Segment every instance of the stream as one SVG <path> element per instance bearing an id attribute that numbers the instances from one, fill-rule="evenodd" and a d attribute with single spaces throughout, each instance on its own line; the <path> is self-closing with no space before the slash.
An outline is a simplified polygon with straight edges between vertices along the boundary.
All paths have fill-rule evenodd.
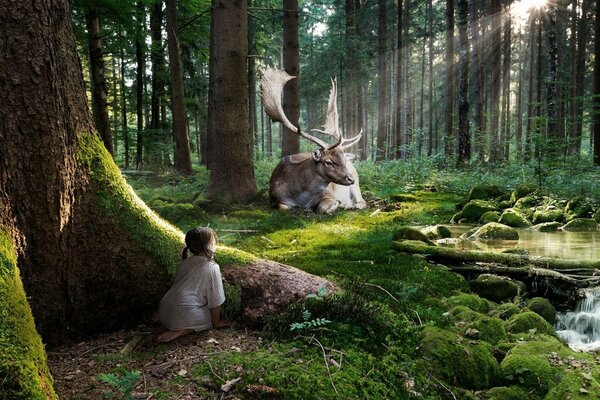
<path id="1" fill-rule="evenodd" d="M 457 239 L 449 239 L 440 241 L 442 245 L 461 249 L 501 252 L 508 250 L 525 250 L 532 256 L 536 256 L 587 261 L 600 260 L 600 231 L 590 232 L 565 232 L 561 231 L 545 233 L 532 231 L 527 229 L 518 229 L 519 241 L 473 241 Z M 600 288 L 596 287 L 585 291 L 585 298 L 578 301 L 574 310 L 557 314 L 557 322 L 554 327 L 559 337 L 573 349 L 587 352 L 600 350 Z M 453 238 L 457 238 L 462 234 L 473 228 L 473 226 L 449 226 Z"/>

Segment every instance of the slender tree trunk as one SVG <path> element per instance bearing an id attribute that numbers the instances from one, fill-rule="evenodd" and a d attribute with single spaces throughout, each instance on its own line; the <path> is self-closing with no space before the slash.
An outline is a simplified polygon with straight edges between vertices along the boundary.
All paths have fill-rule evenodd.
<path id="1" fill-rule="evenodd" d="M 253 139 L 255 148 L 259 149 L 257 112 L 256 107 L 256 63 L 255 61 L 256 51 L 254 43 L 254 37 L 256 28 L 255 25 L 254 18 L 250 12 L 248 15 L 248 55 L 249 53 L 248 62 L 248 92 L 249 98 L 248 102 L 249 114 L 249 127 L 250 131 L 249 134 Z M 252 0 L 248 0 L 248 7 L 252 8 Z"/>
<path id="2" fill-rule="evenodd" d="M 87 21 L 89 40 L 90 72 L 91 82 L 93 111 L 96 127 L 103 142 L 110 154 L 113 154 L 112 138 L 109 117 L 107 100 L 108 96 L 101 40 L 99 17 L 95 9 L 88 9 Z"/>
<path id="3" fill-rule="evenodd" d="M 417 155 L 420 157 L 422 153 L 423 143 L 425 136 L 424 137 L 425 128 L 424 107 L 425 85 L 425 76 L 426 54 L 426 47 L 427 41 L 425 36 L 422 40 L 421 57 L 420 97 L 420 102 L 419 106 L 420 110 L 419 115 L 419 131 L 418 146 Z"/>
<path id="4" fill-rule="evenodd" d="M 170 68 L 172 113 L 173 117 L 173 135 L 175 147 L 174 154 L 174 167 L 177 172 L 184 175 L 190 175 L 192 172 L 192 166 L 190 153 L 189 136 L 185 102 L 185 98 L 182 69 L 178 38 L 177 9 L 176 0 L 166 0 L 168 45 Z"/>
<path id="5" fill-rule="evenodd" d="M 525 53 L 523 50 L 523 37 L 521 28 L 519 28 L 519 38 L 518 42 L 519 50 L 519 76 L 517 93 L 516 98 L 516 134 L 515 132 L 516 140 L 516 159 L 520 161 L 523 159 L 523 107 L 522 105 L 523 95 L 524 75 L 525 71 L 524 65 Z"/>
<path id="6" fill-rule="evenodd" d="M 459 127 L 458 132 L 458 153 L 457 166 L 467 165 L 470 161 L 471 146 L 470 145 L 469 118 L 468 82 L 469 70 L 469 47 L 467 30 L 468 20 L 468 0 L 458 0 L 459 49 L 460 53 L 459 67 L 458 108 Z"/>
<path id="7" fill-rule="evenodd" d="M 297 77 L 286 84 L 284 88 L 283 99 L 283 110 L 290 121 L 295 124 L 299 124 L 300 111 L 299 88 L 299 47 L 298 0 L 283 0 L 283 67 L 288 74 Z M 300 144 L 299 140 L 300 136 L 283 126 L 282 147 L 282 156 L 300 153 Z"/>
<path id="8" fill-rule="evenodd" d="M 127 98 L 125 88 L 125 74 L 126 68 L 125 64 L 124 55 L 121 50 L 120 59 L 120 75 L 121 109 L 121 124 L 123 132 L 124 149 L 125 155 L 124 165 L 125 169 L 128 169 L 130 164 L 130 140 L 128 128 L 127 115 Z"/>
<path id="9" fill-rule="evenodd" d="M 145 75 L 145 49 L 144 45 L 146 36 L 145 33 L 145 11 L 143 1 L 137 2 L 137 10 L 136 17 L 137 21 L 136 26 L 135 51 L 136 55 L 136 105 L 137 127 L 136 152 L 136 169 L 140 169 L 143 157 L 143 141 L 144 119 L 143 110 L 144 112 L 144 97 Z"/>
<path id="10" fill-rule="evenodd" d="M 593 126 L 593 161 L 595 166 L 600 166 L 600 2 L 596 2 L 594 32 L 595 30 L 595 54 L 593 76 L 594 74 L 594 82 L 592 106 Z"/>
<path id="11" fill-rule="evenodd" d="M 491 57 L 490 61 L 491 65 L 492 78 L 491 87 L 491 98 L 490 145 L 490 161 L 495 162 L 499 161 L 499 152 L 500 134 L 499 129 L 500 107 L 501 71 L 501 5 L 500 0 L 491 0 L 492 24 L 492 32 L 490 36 L 491 42 Z"/>
<path id="12" fill-rule="evenodd" d="M 433 116 L 434 111 L 433 110 L 433 39 L 433 4 L 432 0 L 429 0 L 428 5 L 428 48 L 429 52 L 428 63 L 428 70 L 429 74 L 428 79 L 428 144 L 427 156 L 432 156 L 434 152 L 434 148 L 437 148 L 434 143 Z"/>
<path id="13" fill-rule="evenodd" d="M 397 41 L 396 80 L 395 123 L 395 131 L 396 137 L 395 141 L 396 145 L 394 158 L 397 159 L 402 156 L 401 148 L 403 144 L 402 126 L 403 84 L 403 53 L 404 55 L 403 34 L 402 28 L 403 26 L 403 0 L 398 0 L 397 13 Z M 366 118 L 365 120 L 365 127 L 366 125 Z"/>
<path id="14" fill-rule="evenodd" d="M 535 33 L 537 16 L 533 12 L 530 17 L 531 20 L 529 32 L 530 39 L 529 44 L 529 63 L 528 86 L 528 107 L 526 129 L 524 160 L 529 161 L 531 157 L 531 148 L 534 134 L 535 106 L 534 101 L 536 73 L 535 72 L 535 53 L 536 37 Z"/>
<path id="15" fill-rule="evenodd" d="M 512 32 L 511 23 L 512 19 L 510 1 L 507 1 L 503 13 L 503 44 L 502 79 L 503 87 L 502 91 L 503 105 L 503 114 L 502 118 L 501 131 L 500 160 L 506 162 L 509 158 L 510 120 L 510 86 L 511 76 L 510 72 L 511 58 L 511 42 Z"/>
<path id="16" fill-rule="evenodd" d="M 161 146 L 156 146 L 160 141 L 162 134 L 161 108 L 164 95 L 164 72 L 162 34 L 162 20 L 163 16 L 162 7 L 162 0 L 154 0 L 152 5 L 150 21 L 151 37 L 152 42 L 151 47 L 152 79 L 151 105 L 150 136 L 151 140 L 145 142 L 145 152 L 151 164 L 155 166 L 160 165 L 160 150 Z"/>
<path id="17" fill-rule="evenodd" d="M 454 94 L 455 87 L 454 46 L 454 0 L 446 0 L 446 31 L 445 35 L 446 51 L 446 63 L 447 67 L 446 76 L 446 103 L 445 107 L 446 111 L 446 118 L 445 131 L 446 135 L 445 144 L 445 155 L 447 162 L 453 153 L 454 143 L 454 124 L 453 120 L 454 116 Z"/>
<path id="18" fill-rule="evenodd" d="M 401 157 L 404 159 L 409 157 L 410 153 L 411 138 L 412 128 L 414 125 L 412 120 L 413 118 L 412 110 L 414 109 L 411 105 L 414 96 L 411 95 L 410 86 L 410 79 L 409 62 L 411 54 L 410 37 L 410 18 L 411 0 L 404 0 L 403 35 L 403 40 L 406 44 L 403 49 L 404 55 L 402 60 L 404 64 L 403 69 L 404 76 L 401 79 L 403 84 L 402 88 L 403 92 L 403 118 L 402 131 L 403 137 L 401 153 Z"/>
<path id="19" fill-rule="evenodd" d="M 387 57 L 387 23 L 387 5 L 385 0 L 378 0 L 379 9 L 378 28 L 378 113 L 377 146 L 376 160 L 380 161 L 384 160 L 386 155 L 385 146 L 386 133 L 387 87 L 386 79 L 387 77 L 387 67 L 386 63 Z"/>
<path id="20" fill-rule="evenodd" d="M 118 140 L 119 120 L 118 110 L 119 108 L 119 73 L 117 69 L 117 59 L 114 55 L 111 59 L 112 97 L 111 107 L 112 111 L 112 121 L 111 134 L 113 146 L 113 156 L 116 162 L 119 153 L 118 148 Z"/>
<path id="21" fill-rule="evenodd" d="M 247 2 L 243 0 L 213 0 L 212 15 L 214 31 L 213 36 L 220 39 L 214 42 L 210 52 L 213 66 L 210 70 L 216 73 L 214 81 L 214 92 L 210 108 L 213 112 L 213 163 L 206 193 L 208 198 L 224 203 L 246 201 L 254 196 L 256 192 L 252 154 L 252 138 L 249 134 L 248 122 L 247 41 Z"/>
<path id="22" fill-rule="evenodd" d="M 482 90 L 482 72 L 479 49 L 481 49 L 478 22 L 478 10 L 477 6 L 478 2 L 475 0 L 470 0 L 470 26 L 472 42 L 473 46 L 471 67 L 472 75 L 472 79 L 471 86 L 473 91 L 472 95 L 475 130 L 474 128 L 475 144 L 480 163 L 485 160 L 485 142 L 483 121 Z"/>
<path id="23" fill-rule="evenodd" d="M 574 111 L 572 128 L 570 134 L 570 154 L 574 156 L 579 157 L 581 150 L 583 123 L 583 100 L 585 84 L 585 66 L 588 38 L 588 12 L 590 5 L 590 0 L 582 0 L 581 7 L 581 15 L 577 30 L 577 51 L 575 77 L 575 96 L 573 100 L 573 111 Z"/>
<path id="24" fill-rule="evenodd" d="M 548 42 L 548 52 L 549 56 L 548 73 L 546 78 L 547 102 L 548 133 L 547 137 L 548 143 L 547 155 L 553 159 L 559 155 L 559 147 L 557 112 L 557 85 L 558 59 L 557 26 L 557 9 L 554 3 L 548 3 L 547 19 L 549 25 L 547 34 Z"/>

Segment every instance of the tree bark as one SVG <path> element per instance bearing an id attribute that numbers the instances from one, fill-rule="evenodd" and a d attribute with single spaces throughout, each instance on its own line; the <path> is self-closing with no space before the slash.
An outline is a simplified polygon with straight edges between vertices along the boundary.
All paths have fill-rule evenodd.
<path id="1" fill-rule="evenodd" d="M 113 151 L 112 139 L 107 100 L 108 96 L 101 40 L 99 17 L 95 9 L 91 8 L 88 11 L 87 22 L 89 41 L 90 72 L 91 82 L 93 110 L 96 127 L 105 146 L 112 155 Z"/>
<path id="2" fill-rule="evenodd" d="M 283 0 L 283 67 L 288 74 L 297 77 L 285 85 L 283 93 L 283 109 L 287 117 L 292 123 L 299 124 L 300 111 L 299 88 L 299 49 L 298 0 Z M 283 126 L 282 147 L 282 156 L 300 153 L 300 136 L 287 128 Z"/>
<path id="3" fill-rule="evenodd" d="M 433 125 L 433 116 L 434 112 L 433 107 L 433 43 L 434 39 L 433 30 L 433 1 L 429 0 L 428 5 L 428 48 L 429 52 L 428 63 L 428 70 L 429 74 L 428 79 L 428 141 L 428 148 L 427 155 L 431 157 L 434 153 L 434 148 L 438 148 L 435 145 Z M 436 138 L 437 136 L 437 132 L 435 132 Z"/>
<path id="4" fill-rule="evenodd" d="M 505 5 L 503 5 L 503 23 L 502 78 L 502 120 L 500 132 L 500 136 L 499 157 L 500 161 L 507 162 L 509 159 L 510 137 L 510 84 L 511 76 L 510 72 L 511 56 L 511 44 L 512 30 L 511 23 L 512 19 L 510 1 L 507 0 Z"/>
<path id="5" fill-rule="evenodd" d="M 475 144 L 480 163 L 484 161 L 486 152 L 485 145 L 484 126 L 482 98 L 482 71 L 479 50 L 481 48 L 478 21 L 478 9 L 476 0 L 470 0 L 470 27 L 473 46 L 471 67 L 472 75 L 472 83 L 471 81 L 473 103 Z"/>
<path id="6" fill-rule="evenodd" d="M 156 167 L 162 167 L 165 163 L 162 152 L 163 146 L 160 146 L 163 134 L 162 128 L 161 109 L 164 105 L 165 81 L 164 51 L 162 40 L 162 23 L 163 17 L 162 4 L 162 0 L 154 0 L 151 7 L 150 25 L 151 35 L 151 53 L 152 75 L 151 112 L 150 127 L 145 144 L 145 153 L 150 164 Z"/>
<path id="7" fill-rule="evenodd" d="M 121 111 L 121 126 L 123 131 L 123 135 L 125 156 L 124 165 L 125 169 L 129 169 L 130 161 L 130 139 L 128 127 L 127 114 L 127 103 L 125 87 L 125 69 L 126 71 L 124 56 L 123 52 L 121 50 L 120 59 L 120 77 Z"/>
<path id="8" fill-rule="evenodd" d="M 469 104 L 468 93 L 469 89 L 468 85 L 469 67 L 469 47 L 467 31 L 468 19 L 468 4 L 467 0 L 458 0 L 459 49 L 460 53 L 459 67 L 458 108 L 459 127 L 458 130 L 458 152 L 457 165 L 462 166 L 467 165 L 470 161 L 471 152 L 469 123 Z"/>
<path id="9" fill-rule="evenodd" d="M 248 102 L 249 114 L 249 128 L 250 130 L 249 135 L 253 138 L 254 148 L 259 149 L 258 126 L 256 104 L 256 63 L 255 59 L 256 55 L 256 50 L 254 42 L 254 37 L 256 32 L 256 28 L 254 18 L 250 12 L 248 16 L 248 92 L 249 98 Z M 248 0 L 248 7 L 252 8 L 252 0 Z"/>
<path id="10" fill-rule="evenodd" d="M 192 171 L 189 140 L 189 136 L 185 102 L 185 96 L 178 38 L 177 9 L 176 0 L 166 0 L 168 46 L 170 69 L 172 113 L 173 119 L 173 137 L 175 146 L 174 155 L 174 167 L 177 172 L 184 175 L 190 175 Z"/>
<path id="11" fill-rule="evenodd" d="M 145 9 L 143 1 L 137 2 L 135 50 L 136 58 L 136 107 L 137 127 L 136 150 L 136 169 L 140 169 L 143 157 L 143 153 L 144 107 L 145 66 L 145 46 L 144 46 L 146 35 L 144 34 L 145 30 Z"/>
<path id="12" fill-rule="evenodd" d="M 523 92 L 525 68 L 524 67 L 525 52 L 524 51 L 522 30 L 519 29 L 519 69 L 519 73 L 518 88 L 516 98 L 516 119 L 517 117 L 516 126 L 516 159 L 520 161 L 523 159 Z"/>
<path id="13" fill-rule="evenodd" d="M 213 163 L 206 193 L 209 198 L 224 203 L 248 201 L 256 192 L 252 154 L 252 138 L 249 134 L 248 122 L 247 45 L 247 2 L 236 0 L 213 0 L 212 13 L 214 33 L 215 40 L 211 49 L 211 70 L 214 74 L 212 103 L 209 107 L 213 113 L 212 119 L 213 155 Z"/>
<path id="14" fill-rule="evenodd" d="M 549 2 L 547 11 L 548 29 L 547 35 L 548 41 L 548 54 L 549 58 L 548 69 L 548 74 L 546 78 L 546 87 L 547 93 L 546 97 L 547 107 L 548 128 L 547 143 L 547 156 L 554 160 L 559 154 L 559 138 L 557 134 L 558 130 L 557 109 L 558 52 L 557 33 L 557 10 L 555 4 Z"/>
<path id="15" fill-rule="evenodd" d="M 0 3 L 0 76 L 9 78 L 0 80 L 0 222 L 9 231 L 18 256 L 18 264 L 38 329 L 48 343 L 56 343 L 66 338 L 92 334 L 136 324 L 144 313 L 152 310 L 168 286 L 168 270 L 173 270 L 182 241 L 181 233 L 165 225 L 146 207 L 141 205 L 135 194 L 122 178 L 112 159 L 96 136 L 87 104 L 83 78 L 71 27 L 67 0 Z M 31 16 L 27 24 L 23 24 L 23 15 Z"/>
<path id="16" fill-rule="evenodd" d="M 491 117 L 489 129 L 490 135 L 490 146 L 489 153 L 491 162 L 497 162 L 499 159 L 499 154 L 500 134 L 499 130 L 500 108 L 501 72 L 501 9 L 500 0 L 491 0 L 491 13 L 492 31 L 490 35 L 491 45 L 491 53 L 490 57 L 491 71 L 491 91 L 490 95 L 491 99 L 490 105 L 491 109 Z"/>
<path id="17" fill-rule="evenodd" d="M 570 138 L 570 155 L 579 157 L 581 150 L 583 122 L 583 101 L 585 82 L 585 66 L 588 38 L 588 12 L 590 5 L 590 0 L 582 0 L 581 7 L 581 15 L 577 29 L 577 48 L 575 78 L 575 95 L 573 99 L 573 105 L 572 126 L 569 134 Z"/>
<path id="18" fill-rule="evenodd" d="M 446 30 L 445 34 L 446 54 L 445 56 L 447 69 L 446 72 L 446 102 L 445 106 L 446 112 L 445 137 L 445 157 L 447 162 L 453 154 L 455 136 L 454 133 L 454 95 L 455 91 L 454 42 L 454 0 L 446 0 Z"/>
<path id="19" fill-rule="evenodd" d="M 385 0 L 378 0 L 378 7 L 379 12 L 378 23 L 378 111 L 377 109 L 378 117 L 377 138 L 376 161 L 383 161 L 386 157 L 386 148 L 385 144 L 386 138 L 387 82 L 386 84 L 387 73 L 387 67 L 386 63 L 387 53 L 387 4 Z"/>
<path id="20" fill-rule="evenodd" d="M 596 1 L 595 20 L 595 53 L 594 68 L 593 72 L 594 76 L 594 82 L 592 106 L 593 126 L 593 161 L 595 166 L 600 166 L 600 2 Z"/>
<path id="21" fill-rule="evenodd" d="M 398 0 L 397 11 L 397 41 L 396 80 L 396 90 L 395 113 L 395 141 L 396 145 L 394 158 L 396 159 L 401 158 L 402 154 L 403 136 L 402 132 L 403 126 L 402 120 L 403 110 L 403 80 L 404 52 L 403 29 L 403 0 Z"/>

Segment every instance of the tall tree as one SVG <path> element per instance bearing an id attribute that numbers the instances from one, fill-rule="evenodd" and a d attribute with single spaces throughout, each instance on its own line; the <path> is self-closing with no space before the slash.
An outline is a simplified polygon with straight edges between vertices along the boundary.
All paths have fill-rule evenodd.
<path id="1" fill-rule="evenodd" d="M 445 96 L 446 102 L 445 106 L 446 116 L 445 133 L 446 137 L 445 142 L 445 155 L 447 159 L 453 154 L 454 132 L 454 116 L 455 70 L 454 59 L 455 55 L 454 48 L 454 0 L 446 0 L 446 21 L 445 44 L 446 48 L 445 59 L 447 68 L 446 73 L 446 91 Z"/>
<path id="2" fill-rule="evenodd" d="M 224 203 L 249 200 L 256 192 L 252 154 L 252 138 L 249 134 L 248 119 L 247 50 L 247 0 L 212 0 L 213 37 L 220 40 L 213 40 L 210 55 L 211 71 L 215 74 L 211 89 L 213 93 L 209 107 L 212 114 L 212 121 L 210 135 L 212 135 L 213 161 L 206 193 L 209 198 Z"/>
<path id="3" fill-rule="evenodd" d="M 459 39 L 459 68 L 458 75 L 459 79 L 458 92 L 458 152 L 457 165 L 462 166 L 470 163 L 471 150 L 469 124 L 469 101 L 468 97 L 469 55 L 469 47 L 467 29 L 469 15 L 468 4 L 468 0 L 458 0 L 458 17 Z"/>
<path id="4" fill-rule="evenodd" d="M 138 1 L 136 9 L 136 22 L 135 45 L 136 69 L 136 112 L 137 128 L 136 151 L 136 169 L 140 168 L 142 163 L 144 119 L 143 110 L 144 112 L 144 97 L 145 75 L 145 46 L 144 46 L 146 35 L 144 34 L 145 30 L 145 7 L 143 1 Z"/>
<path id="5" fill-rule="evenodd" d="M 511 58 L 512 28 L 511 24 L 512 18 L 510 0 L 505 0 L 503 5 L 502 18 L 503 16 L 502 59 L 502 109 L 500 135 L 499 158 L 502 161 L 508 161 L 509 157 L 510 118 L 510 86 L 511 76 L 510 72 Z"/>
<path id="6" fill-rule="evenodd" d="M 403 108 L 403 81 L 404 51 L 403 28 L 403 16 L 404 12 L 403 7 L 403 0 L 398 0 L 397 11 L 397 39 L 396 62 L 396 85 L 395 116 L 395 123 L 394 128 L 396 136 L 395 143 L 396 145 L 394 158 L 399 159 L 402 155 L 403 135 L 403 124 L 402 120 Z"/>
<path id="7" fill-rule="evenodd" d="M 98 13 L 93 7 L 88 10 L 87 18 L 89 42 L 90 72 L 91 79 L 92 99 L 95 123 L 99 133 L 109 153 L 113 154 L 113 148 L 111 130 L 107 103 L 108 93 L 106 80 L 100 29 L 100 25 Z"/>
<path id="8" fill-rule="evenodd" d="M 386 158 L 386 122 L 387 100 L 387 84 L 386 80 L 387 74 L 387 67 L 386 63 L 387 57 L 387 4 L 386 0 L 378 0 L 379 11 L 378 26 L 378 114 L 376 161 L 381 161 Z"/>
<path id="9" fill-rule="evenodd" d="M 283 0 L 283 67 L 288 74 L 297 78 L 290 81 L 284 86 L 283 101 L 283 108 L 289 120 L 293 123 L 299 123 L 300 111 L 299 88 L 299 41 L 298 0 Z M 300 152 L 299 136 L 286 127 L 283 127 L 282 140 L 282 156 L 294 154 Z"/>
<path id="10" fill-rule="evenodd" d="M 151 107 L 150 132 L 153 141 L 146 141 L 146 148 L 150 149 L 151 142 L 153 146 L 151 160 L 154 163 L 160 163 L 160 150 L 156 148 L 161 134 L 161 130 L 163 126 L 161 119 L 161 108 L 164 100 L 165 82 L 165 77 L 163 49 L 162 36 L 162 21 L 163 19 L 162 0 L 154 0 L 151 6 L 150 26 L 151 34 L 152 91 L 151 94 Z"/>
<path id="11" fill-rule="evenodd" d="M 433 57 L 434 59 L 433 50 L 434 43 L 433 24 L 433 1 L 429 0 L 428 5 L 428 13 L 427 17 L 428 21 L 428 26 L 427 30 L 429 55 L 428 60 L 428 69 L 429 73 L 428 80 L 428 146 L 427 156 L 432 156 L 437 146 L 435 146 L 433 123 L 433 113 L 434 115 L 433 106 Z M 435 134 L 437 138 L 437 132 Z"/>
<path id="12" fill-rule="evenodd" d="M 581 15 L 579 19 L 579 23 L 577 29 L 577 47 L 575 77 L 575 90 L 572 109 L 572 124 L 569 133 L 569 142 L 570 154 L 576 156 L 580 156 L 583 124 L 583 100 L 585 84 L 585 62 L 587 50 L 588 36 L 588 12 L 590 5 L 590 0 L 582 0 L 581 7 Z"/>
<path id="13" fill-rule="evenodd" d="M 547 92 L 546 99 L 547 103 L 548 135 L 548 146 L 547 155 L 551 157 L 555 157 L 559 154 L 559 150 L 558 146 L 559 142 L 557 133 L 558 133 L 557 109 L 558 61 L 557 26 L 557 6 L 553 3 L 549 3 L 547 12 L 549 25 L 547 34 L 548 42 L 548 54 L 549 58 L 548 67 L 548 73 L 546 79 L 546 88 Z"/>
<path id="14" fill-rule="evenodd" d="M 258 127 L 256 103 L 256 48 L 254 39 L 256 32 L 256 28 L 255 17 L 250 13 L 248 13 L 248 92 L 249 98 L 248 102 L 249 114 L 249 123 L 250 135 L 254 141 L 254 146 L 258 149 Z M 252 8 L 252 0 L 248 0 L 248 7 Z"/>
<path id="15" fill-rule="evenodd" d="M 482 81 L 482 71 L 479 51 L 481 47 L 480 42 L 478 19 L 478 15 L 479 11 L 477 6 L 479 2 L 475 0 L 470 0 L 470 28 L 473 47 L 471 55 L 472 59 L 471 64 L 472 78 L 471 82 L 474 120 L 474 128 L 475 144 L 478 154 L 479 161 L 484 161 L 486 152 L 485 146 L 484 127 Z"/>
<path id="16" fill-rule="evenodd" d="M 490 36 L 491 46 L 490 64 L 492 73 L 491 78 L 491 89 L 490 98 L 491 116 L 489 128 L 490 130 L 490 147 L 489 152 L 491 161 L 496 162 L 499 158 L 499 129 L 500 107 L 501 71 L 501 5 L 500 0 L 491 0 L 492 24 L 492 31 Z"/>
<path id="17" fill-rule="evenodd" d="M 595 43 L 594 52 L 595 54 L 593 76 L 594 76 L 593 101 L 592 113 L 593 119 L 593 157 L 594 165 L 600 166 L 600 2 L 596 1 L 595 20 Z"/>
<path id="18" fill-rule="evenodd" d="M 190 153 L 188 125 L 185 103 L 185 99 L 182 70 L 178 37 L 177 10 L 177 5 L 176 0 L 166 0 L 167 26 L 168 47 L 170 67 L 170 80 L 173 123 L 173 137 L 175 146 L 174 157 L 174 167 L 176 171 L 184 175 L 188 175 L 192 173 L 192 169 Z"/>

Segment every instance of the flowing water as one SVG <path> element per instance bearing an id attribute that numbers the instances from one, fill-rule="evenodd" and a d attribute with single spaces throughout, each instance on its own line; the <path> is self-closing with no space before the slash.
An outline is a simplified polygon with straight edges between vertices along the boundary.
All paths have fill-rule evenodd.
<path id="1" fill-rule="evenodd" d="M 442 245 L 461 249 L 502 252 L 508 250 L 525 250 L 532 256 L 537 256 L 589 261 L 600 260 L 600 231 L 588 232 L 538 232 L 525 229 L 518 229 L 519 237 L 518 241 L 493 240 L 489 241 L 477 241 L 450 239 L 441 242 Z M 448 226 L 452 232 L 452 237 L 455 238 L 473 228 L 473 226 L 461 225 Z"/>
<path id="2" fill-rule="evenodd" d="M 585 292 L 585 299 L 579 301 L 574 311 L 564 313 L 560 313 L 556 316 L 558 321 L 555 328 L 559 337 L 565 341 L 571 348 L 584 351 L 595 351 L 600 350 L 600 289 L 596 288 Z"/>

